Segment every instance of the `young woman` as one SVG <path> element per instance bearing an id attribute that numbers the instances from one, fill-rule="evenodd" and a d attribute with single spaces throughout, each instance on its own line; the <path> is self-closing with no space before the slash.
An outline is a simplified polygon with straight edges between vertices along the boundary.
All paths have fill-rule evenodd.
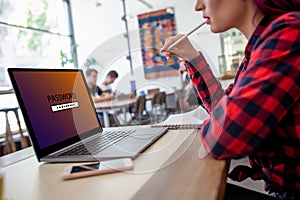
<path id="1" fill-rule="evenodd" d="M 203 12 L 203 16 L 210 27 L 212 32 L 217 33 L 233 28 L 239 29 L 249 41 L 245 50 L 245 56 L 237 72 L 234 82 L 226 90 L 222 90 L 221 85 L 215 77 L 202 54 L 194 49 L 190 42 L 186 39 L 171 49 L 167 49 L 172 43 L 183 35 L 179 35 L 168 39 L 162 50 L 168 57 L 175 55 L 184 59 L 193 84 L 197 87 L 198 93 L 210 115 L 210 119 L 204 122 L 204 125 L 200 132 L 200 136 L 206 149 L 210 155 L 217 159 L 231 159 L 249 156 L 251 168 L 241 167 L 233 171 L 229 176 L 236 180 L 242 180 L 248 177 L 255 179 L 264 179 L 266 185 L 265 189 L 280 199 L 300 199 L 300 56 L 300 0 L 197 0 L 195 10 Z"/>

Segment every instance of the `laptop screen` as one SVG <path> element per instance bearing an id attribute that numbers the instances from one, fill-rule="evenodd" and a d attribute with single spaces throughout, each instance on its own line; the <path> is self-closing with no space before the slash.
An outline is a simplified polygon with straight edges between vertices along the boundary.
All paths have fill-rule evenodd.
<path id="1" fill-rule="evenodd" d="M 20 71 L 14 71 L 13 75 L 29 119 L 38 144 L 42 150 L 43 149 L 94 129 L 100 126 L 92 104 L 81 72 L 72 70 L 49 71 Z"/>

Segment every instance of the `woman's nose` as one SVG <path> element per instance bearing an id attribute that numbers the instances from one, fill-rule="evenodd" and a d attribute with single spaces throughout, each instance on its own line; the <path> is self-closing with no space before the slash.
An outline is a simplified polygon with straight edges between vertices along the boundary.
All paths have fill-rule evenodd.
<path id="1" fill-rule="evenodd" d="M 196 0 L 195 11 L 202 11 L 205 7 L 203 1 L 204 0 Z"/>

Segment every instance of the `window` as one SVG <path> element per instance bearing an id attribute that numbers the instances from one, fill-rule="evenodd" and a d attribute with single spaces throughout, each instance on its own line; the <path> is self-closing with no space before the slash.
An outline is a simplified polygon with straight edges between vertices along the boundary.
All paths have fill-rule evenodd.
<path id="1" fill-rule="evenodd" d="M 0 0 L 0 86 L 9 86 L 10 82 L 6 71 L 8 67 L 53 68 L 66 67 L 70 68 L 77 67 L 76 48 L 74 39 L 69 0 Z"/>
<path id="2" fill-rule="evenodd" d="M 236 72 L 237 69 L 242 61 L 244 53 L 244 50 L 246 46 L 248 41 L 242 33 L 236 29 L 231 29 L 221 34 L 221 40 L 223 55 L 219 56 L 219 60 L 220 74 L 225 75 L 229 75 L 234 76 Z"/>

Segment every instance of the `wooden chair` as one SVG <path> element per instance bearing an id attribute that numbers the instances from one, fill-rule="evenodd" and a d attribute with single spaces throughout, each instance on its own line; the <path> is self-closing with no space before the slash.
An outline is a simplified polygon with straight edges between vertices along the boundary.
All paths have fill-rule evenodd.
<path id="1" fill-rule="evenodd" d="M 147 90 L 147 94 L 150 95 L 155 94 L 160 92 L 160 89 L 159 88 L 155 88 L 153 89 L 149 89 Z"/>
<path id="2" fill-rule="evenodd" d="M 19 128 L 19 133 L 21 137 L 20 136 L 21 149 L 26 148 L 29 146 L 26 138 L 21 127 L 18 111 L 19 108 L 17 107 L 13 107 L 15 108 L 4 108 L 0 109 L 0 113 L 3 112 L 5 113 L 6 122 L 6 126 L 5 141 L 3 152 L 4 155 L 10 153 L 14 152 L 17 150 L 13 135 L 12 131 L 11 130 L 8 115 L 9 112 L 13 112 L 17 120 L 17 124 Z"/>
<path id="3" fill-rule="evenodd" d="M 152 101 L 152 108 L 151 113 L 153 122 L 160 122 L 158 121 L 163 120 L 162 118 L 165 114 L 166 102 L 166 93 L 164 92 L 157 92 L 159 93 L 155 93 L 153 98 Z M 160 118 L 158 118 L 159 116 Z"/>
<path id="4" fill-rule="evenodd" d="M 173 114 L 177 114 L 180 109 L 179 110 L 180 106 L 179 97 L 174 93 L 175 94 L 167 95 L 166 96 L 166 105 L 165 109 L 167 113 L 167 115 Z"/>
<path id="5" fill-rule="evenodd" d="M 133 112 L 134 114 L 132 118 L 131 124 L 138 125 L 142 125 L 149 124 L 151 120 L 146 110 L 146 97 L 144 96 L 139 96 L 137 100 Z"/>

